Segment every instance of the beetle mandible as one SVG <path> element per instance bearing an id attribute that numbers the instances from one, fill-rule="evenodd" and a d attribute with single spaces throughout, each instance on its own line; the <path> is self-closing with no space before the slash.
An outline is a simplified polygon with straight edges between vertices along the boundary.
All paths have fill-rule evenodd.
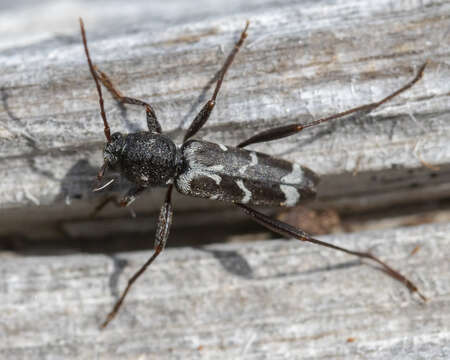
<path id="1" fill-rule="evenodd" d="M 123 207 L 128 206 L 145 188 L 157 186 L 167 186 L 166 197 L 159 214 L 153 254 L 147 261 L 129 280 L 127 286 L 102 325 L 105 328 L 118 312 L 131 286 L 163 250 L 169 235 L 173 214 L 171 199 L 173 188 L 185 195 L 230 202 L 240 208 L 255 221 L 265 227 L 281 235 L 320 245 L 373 261 L 380 265 L 388 275 L 401 282 L 412 292 L 418 294 L 423 301 L 427 299 L 410 280 L 369 252 L 354 251 L 316 239 L 302 230 L 272 218 L 254 209 L 249 205 L 284 206 L 295 206 L 301 201 L 315 196 L 318 177 L 312 170 L 285 160 L 275 158 L 265 154 L 244 149 L 247 145 L 283 138 L 328 121 L 352 115 L 352 117 L 365 115 L 411 87 L 422 78 L 426 63 L 420 67 L 415 77 L 408 83 L 379 101 L 361 106 L 304 124 L 298 123 L 277 127 L 258 133 L 234 147 L 200 140 L 191 139 L 205 124 L 215 106 L 217 97 L 226 73 L 247 36 L 248 20 L 238 40 L 220 70 L 213 94 L 194 119 L 186 132 L 181 146 L 177 147 L 172 140 L 163 134 L 161 126 L 151 105 L 141 100 L 124 96 L 117 89 L 106 74 L 93 65 L 89 52 L 83 22 L 80 18 L 80 26 L 84 48 L 90 71 L 98 91 L 101 116 L 104 124 L 104 131 L 107 142 L 104 148 L 104 163 L 98 174 L 98 181 L 102 179 L 107 169 L 117 170 L 132 183 L 132 187 L 118 204 Z M 129 134 L 111 133 L 105 113 L 100 83 L 108 90 L 117 101 L 123 104 L 131 104 L 144 107 L 146 111 L 148 130 Z M 111 181 L 95 190 L 100 190 L 108 186 Z"/>

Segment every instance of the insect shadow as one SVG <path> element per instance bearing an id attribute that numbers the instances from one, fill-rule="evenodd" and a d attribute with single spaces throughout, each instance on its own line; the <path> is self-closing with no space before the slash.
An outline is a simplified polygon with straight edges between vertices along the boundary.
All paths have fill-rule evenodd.
<path id="1" fill-rule="evenodd" d="M 210 254 L 217 259 L 223 268 L 229 273 L 241 277 L 250 279 L 253 278 L 253 271 L 250 265 L 246 259 L 236 251 L 232 250 L 221 250 L 202 247 L 197 247 L 197 249 Z"/>
<path id="2" fill-rule="evenodd" d="M 80 200 L 89 197 L 91 194 L 94 181 L 97 171 L 97 169 L 91 165 L 87 159 L 79 159 L 68 171 L 60 183 L 60 189 L 59 194 L 57 197 L 57 201 L 63 200 L 69 205 L 73 199 Z"/>

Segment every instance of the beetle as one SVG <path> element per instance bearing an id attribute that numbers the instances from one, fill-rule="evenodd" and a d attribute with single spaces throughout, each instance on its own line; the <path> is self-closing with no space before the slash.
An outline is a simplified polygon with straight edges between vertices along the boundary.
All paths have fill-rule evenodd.
<path id="1" fill-rule="evenodd" d="M 266 154 L 245 149 L 248 145 L 279 139 L 296 134 L 305 129 L 332 120 L 345 117 L 357 117 L 367 114 L 411 87 L 422 78 L 427 62 L 422 65 L 413 79 L 397 90 L 379 101 L 361 106 L 304 124 L 296 123 L 277 127 L 258 133 L 234 147 L 196 139 L 192 139 L 205 124 L 215 106 L 217 97 L 226 73 L 247 36 L 248 22 L 220 70 L 213 94 L 194 119 L 187 130 L 181 146 L 176 146 L 172 140 L 164 134 L 151 105 L 141 100 L 124 96 L 113 84 L 109 77 L 92 63 L 89 53 L 83 21 L 80 17 L 80 25 L 83 44 L 90 71 L 95 82 L 99 98 L 100 112 L 104 125 L 104 131 L 107 142 L 103 154 L 104 163 L 98 174 L 98 180 L 101 181 L 107 169 L 118 171 L 123 176 L 127 178 L 133 185 L 118 204 L 124 208 L 132 203 L 141 192 L 150 187 L 163 186 L 167 187 L 165 199 L 160 211 L 158 220 L 153 254 L 147 261 L 128 281 L 127 286 L 102 325 L 103 329 L 115 317 L 132 285 L 136 280 L 154 261 L 163 250 L 169 236 L 173 215 L 171 196 L 174 187 L 179 192 L 185 195 L 233 203 L 259 224 L 281 235 L 320 245 L 373 261 L 381 266 L 388 275 L 401 282 L 413 293 L 417 293 L 422 300 L 427 300 L 414 283 L 384 262 L 370 253 L 350 250 L 316 239 L 302 230 L 272 218 L 256 210 L 252 206 L 274 206 L 291 207 L 306 199 L 315 197 L 319 177 L 311 170 L 295 163 L 273 157 Z M 119 103 L 143 106 L 146 112 L 148 130 L 129 134 L 111 133 L 105 113 L 100 82 Z M 111 184 L 112 180 L 94 190 L 101 190 Z"/>

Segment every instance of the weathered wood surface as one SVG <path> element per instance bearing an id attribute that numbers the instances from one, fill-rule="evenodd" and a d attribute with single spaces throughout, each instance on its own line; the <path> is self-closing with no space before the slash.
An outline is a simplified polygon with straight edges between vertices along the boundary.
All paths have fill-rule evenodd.
<path id="1" fill-rule="evenodd" d="M 371 249 L 413 279 L 431 300 L 425 305 L 398 283 L 374 268 L 347 255 L 296 241 L 281 241 L 218 245 L 187 249 L 168 249 L 137 283 L 118 316 L 105 331 L 99 331 L 98 327 L 131 274 L 147 259 L 151 252 L 117 254 L 111 257 L 102 255 L 42 256 L 20 257 L 3 255 L 0 262 L 0 358 L 6 359 L 341 359 L 448 359 L 450 355 L 450 223 L 347 235 L 322 237 L 336 244 L 359 249 Z M 421 247 L 413 256 L 409 255 L 417 245 Z"/>
<path id="2" fill-rule="evenodd" d="M 98 199 L 91 193 L 93 179 L 100 164 L 103 135 L 96 94 L 82 50 L 76 16 L 85 18 L 91 51 L 97 65 L 110 74 L 124 93 L 151 101 L 169 135 L 178 141 L 208 94 L 208 86 L 247 19 L 251 20 L 250 36 L 225 80 L 216 109 L 200 137 L 232 145 L 269 126 L 313 119 L 378 99 L 407 82 L 425 59 L 431 60 L 424 77 L 414 88 L 365 118 L 328 124 L 288 139 L 252 148 L 299 162 L 322 174 L 318 203 L 352 210 L 448 198 L 450 194 L 450 73 L 449 54 L 450 4 L 446 1 L 313 1 L 307 2 L 247 1 L 243 4 L 209 0 L 193 4 L 177 1 L 150 5 L 145 1 L 87 3 L 79 0 L 70 2 L 20 2 L 0 4 L 0 150 L 0 237 L 24 242 L 35 237 L 42 249 L 15 253 L 0 252 L 0 358 L 207 359 L 325 359 L 449 359 L 449 224 L 327 237 L 338 244 L 360 249 L 371 249 L 413 279 L 432 300 L 425 307 L 392 279 L 348 256 L 312 246 L 286 241 L 168 249 L 132 292 L 121 314 L 107 331 L 99 332 L 97 328 L 132 272 L 149 256 L 149 252 L 110 255 L 76 254 L 49 256 L 51 246 L 88 248 L 81 244 L 86 237 L 97 239 L 97 248 L 112 249 L 119 242 L 138 248 L 133 229 L 151 245 L 154 219 L 147 215 L 159 206 L 162 195 L 156 190 L 136 202 L 138 213 L 144 208 L 148 212 L 136 220 L 112 219 L 93 221 L 88 217 Z M 124 113 L 107 94 L 107 113 L 114 130 L 131 131 L 145 127 L 143 111 L 131 108 Z M 218 241 L 223 228 L 234 231 L 241 213 L 217 217 L 194 212 L 183 216 L 182 224 L 210 225 L 211 241 Z M 219 203 L 176 198 L 176 211 L 220 207 Z M 187 232 L 176 225 L 170 243 L 186 243 Z M 421 250 L 411 257 L 407 255 L 419 245 Z"/>
<path id="3" fill-rule="evenodd" d="M 338 206 L 360 206 L 371 202 L 402 201 L 409 199 L 438 198 L 450 195 L 449 100 L 450 87 L 449 48 L 450 4 L 446 1 L 356 1 L 334 2 L 324 1 L 299 4 L 266 3 L 260 9 L 252 1 L 248 8 L 238 8 L 229 16 L 222 3 L 217 2 L 218 16 L 208 16 L 199 9 L 202 21 L 189 11 L 188 21 L 179 16 L 169 25 L 163 20 L 152 26 L 140 22 L 114 23 L 115 17 L 102 16 L 99 5 L 87 13 L 86 23 L 92 55 L 96 63 L 114 79 L 123 93 L 145 99 L 153 104 L 165 129 L 177 142 L 209 92 L 206 87 L 210 83 L 247 19 L 252 20 L 248 39 L 227 76 L 211 119 L 199 137 L 232 145 L 262 129 L 295 121 L 306 121 L 379 99 L 412 78 L 417 67 L 427 59 L 431 60 L 423 80 L 406 93 L 363 119 L 338 122 L 307 131 L 291 138 L 252 147 L 258 150 L 300 162 L 324 176 L 318 198 Z M 0 84 L 2 101 L 0 105 L 0 177 L 0 207 L 5 210 L 6 218 L 18 218 L 16 209 L 31 206 L 30 219 L 45 214 L 67 219 L 66 214 L 82 216 L 91 205 L 93 179 L 101 161 L 101 149 L 104 141 L 95 88 L 88 71 L 81 45 L 77 21 L 72 12 L 62 18 L 64 35 L 39 42 L 15 47 L 4 39 L 0 59 Z M 124 114 L 107 94 L 107 111 L 113 130 L 129 132 L 146 126 L 143 110 L 130 108 Z M 149 196 L 144 207 L 155 210 L 158 206 L 158 197 Z M 152 8 L 141 6 L 139 20 L 151 13 Z M 64 202 L 78 204 L 64 212 Z M 183 201 L 181 207 L 191 208 L 193 203 Z M 151 17 L 164 13 L 162 5 Z M 19 46 L 26 38 L 16 34 Z M 47 32 L 54 35 L 59 30 L 50 27 Z"/>

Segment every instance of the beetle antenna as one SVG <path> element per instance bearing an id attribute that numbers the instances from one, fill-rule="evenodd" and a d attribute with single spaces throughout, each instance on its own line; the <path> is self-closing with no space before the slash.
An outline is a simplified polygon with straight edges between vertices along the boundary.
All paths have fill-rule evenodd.
<path id="1" fill-rule="evenodd" d="M 104 131 L 108 144 L 111 140 L 110 129 L 107 120 L 104 108 L 104 103 L 101 88 L 93 65 L 90 56 L 87 44 L 86 36 L 85 32 L 84 25 L 82 18 L 79 18 L 81 32 L 84 48 L 88 63 L 90 71 L 94 80 L 95 81 L 99 97 L 100 110 L 101 116 L 103 120 L 104 126 Z"/>

